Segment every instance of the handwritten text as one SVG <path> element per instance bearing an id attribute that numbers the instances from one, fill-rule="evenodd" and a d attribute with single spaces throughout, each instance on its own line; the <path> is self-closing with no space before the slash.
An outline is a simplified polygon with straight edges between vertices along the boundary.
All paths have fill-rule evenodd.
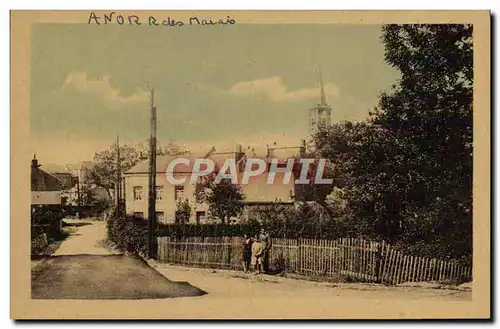
<path id="1" fill-rule="evenodd" d="M 148 16 L 147 19 L 142 19 L 137 15 L 122 15 L 115 12 L 111 12 L 102 16 L 98 16 L 95 12 L 91 12 L 88 19 L 88 24 L 97 25 L 105 25 L 115 23 L 122 25 L 129 25 L 136 26 L 143 25 L 156 26 L 179 27 L 187 25 L 200 25 L 204 26 L 223 25 L 232 25 L 237 22 L 229 16 L 225 18 L 217 19 L 195 17 L 191 17 L 186 21 L 172 19 L 171 17 L 161 18 L 153 16 Z"/>

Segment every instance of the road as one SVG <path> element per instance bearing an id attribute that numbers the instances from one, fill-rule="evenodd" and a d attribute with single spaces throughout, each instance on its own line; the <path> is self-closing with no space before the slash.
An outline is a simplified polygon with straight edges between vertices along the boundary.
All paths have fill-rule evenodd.
<path id="1" fill-rule="evenodd" d="M 111 251 L 104 247 L 103 243 L 106 237 L 106 221 L 80 220 L 66 219 L 64 220 L 69 226 L 65 229 L 70 231 L 70 235 L 53 254 L 54 256 L 65 255 L 79 255 L 83 254 L 94 255 L 106 255 L 119 254 L 119 252 Z"/>
<path id="2" fill-rule="evenodd" d="M 205 294 L 201 290 L 186 283 L 170 281 L 153 269 L 139 257 L 126 255 L 111 251 L 103 247 L 103 242 L 106 232 L 105 221 L 68 221 L 72 226 L 65 228 L 71 232 L 69 237 L 64 241 L 51 257 L 47 257 L 32 268 L 32 283 L 31 295 L 33 299 L 149 299 L 199 296 Z"/>
<path id="3" fill-rule="evenodd" d="M 452 317 L 462 309 L 469 307 L 472 296 L 472 292 L 436 289 L 393 287 L 369 284 L 343 284 L 314 282 L 274 276 L 246 274 L 236 271 L 191 268 L 150 262 L 151 267 L 139 259 L 110 251 L 103 247 L 101 241 L 105 236 L 106 228 L 104 222 L 91 222 L 74 228 L 71 236 L 63 242 L 53 257 L 36 266 L 33 286 L 38 298 L 99 298 L 113 299 L 117 298 L 140 299 L 140 315 L 132 311 L 128 313 L 119 308 L 98 309 L 87 314 L 85 310 L 78 310 L 78 316 L 122 317 L 127 314 L 131 318 L 334 318 L 359 318 L 362 313 L 363 317 L 404 318 L 422 317 L 420 312 L 425 309 L 427 315 L 435 317 Z M 42 305 L 40 310 L 52 315 L 53 310 Z M 186 287 L 180 294 L 175 285 Z M 163 298 L 174 296 L 192 296 L 188 298 Z"/>

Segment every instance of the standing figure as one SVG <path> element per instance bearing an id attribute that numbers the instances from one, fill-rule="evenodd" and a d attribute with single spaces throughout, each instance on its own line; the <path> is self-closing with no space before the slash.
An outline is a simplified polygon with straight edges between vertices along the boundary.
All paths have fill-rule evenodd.
<path id="1" fill-rule="evenodd" d="M 255 266 L 256 274 L 258 274 L 262 272 L 263 271 L 262 264 L 263 248 L 263 244 L 258 240 L 252 244 L 252 255 L 255 261 Z"/>
<path id="2" fill-rule="evenodd" d="M 262 260 L 263 264 L 263 271 L 267 273 L 268 271 L 269 273 L 269 261 L 271 245 L 271 238 L 268 232 L 263 228 L 262 227 L 261 232 L 259 238 L 263 246 Z"/>
<path id="3" fill-rule="evenodd" d="M 251 237 L 247 234 L 244 234 L 244 239 L 242 244 L 243 246 L 242 251 L 242 255 L 243 269 L 245 273 L 249 272 L 252 258 L 252 247 L 253 241 Z"/>

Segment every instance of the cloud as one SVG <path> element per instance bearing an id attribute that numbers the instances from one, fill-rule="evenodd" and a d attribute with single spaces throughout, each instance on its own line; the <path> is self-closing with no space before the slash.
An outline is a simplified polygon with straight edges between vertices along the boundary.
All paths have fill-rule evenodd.
<path id="1" fill-rule="evenodd" d="M 249 96 L 261 94 L 276 102 L 294 101 L 315 98 L 320 98 L 320 91 L 319 87 L 313 88 L 305 88 L 293 90 L 289 90 L 280 77 L 275 76 L 275 77 L 266 78 L 249 81 L 239 82 L 232 86 L 229 91 L 231 94 L 241 96 Z M 327 98 L 340 98 L 340 90 L 338 86 L 332 83 L 326 83 L 324 87 Z"/>
<path id="2" fill-rule="evenodd" d="M 147 104 L 148 100 L 148 92 L 139 88 L 132 94 L 126 97 L 120 95 L 120 90 L 112 87 L 110 83 L 111 78 L 109 76 L 105 76 L 98 80 L 89 80 L 86 73 L 82 72 L 70 72 L 61 88 L 61 91 L 71 91 L 101 100 L 106 107 L 115 110 L 130 106 L 143 106 Z"/>

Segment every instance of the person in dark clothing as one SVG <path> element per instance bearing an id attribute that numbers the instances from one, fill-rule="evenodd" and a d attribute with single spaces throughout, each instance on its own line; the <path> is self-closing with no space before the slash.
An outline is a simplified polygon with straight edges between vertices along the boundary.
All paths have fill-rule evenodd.
<path id="1" fill-rule="evenodd" d="M 243 269 L 245 273 L 249 271 L 250 269 L 251 262 L 252 256 L 252 247 L 253 241 L 252 239 L 249 235 L 245 234 L 244 236 L 242 252 Z"/>
<path id="2" fill-rule="evenodd" d="M 262 228 L 261 231 L 259 238 L 263 245 L 263 253 L 262 257 L 263 265 L 263 269 L 264 273 L 270 272 L 269 271 L 269 261 L 271 245 L 271 238 L 269 234 L 266 230 Z"/>

